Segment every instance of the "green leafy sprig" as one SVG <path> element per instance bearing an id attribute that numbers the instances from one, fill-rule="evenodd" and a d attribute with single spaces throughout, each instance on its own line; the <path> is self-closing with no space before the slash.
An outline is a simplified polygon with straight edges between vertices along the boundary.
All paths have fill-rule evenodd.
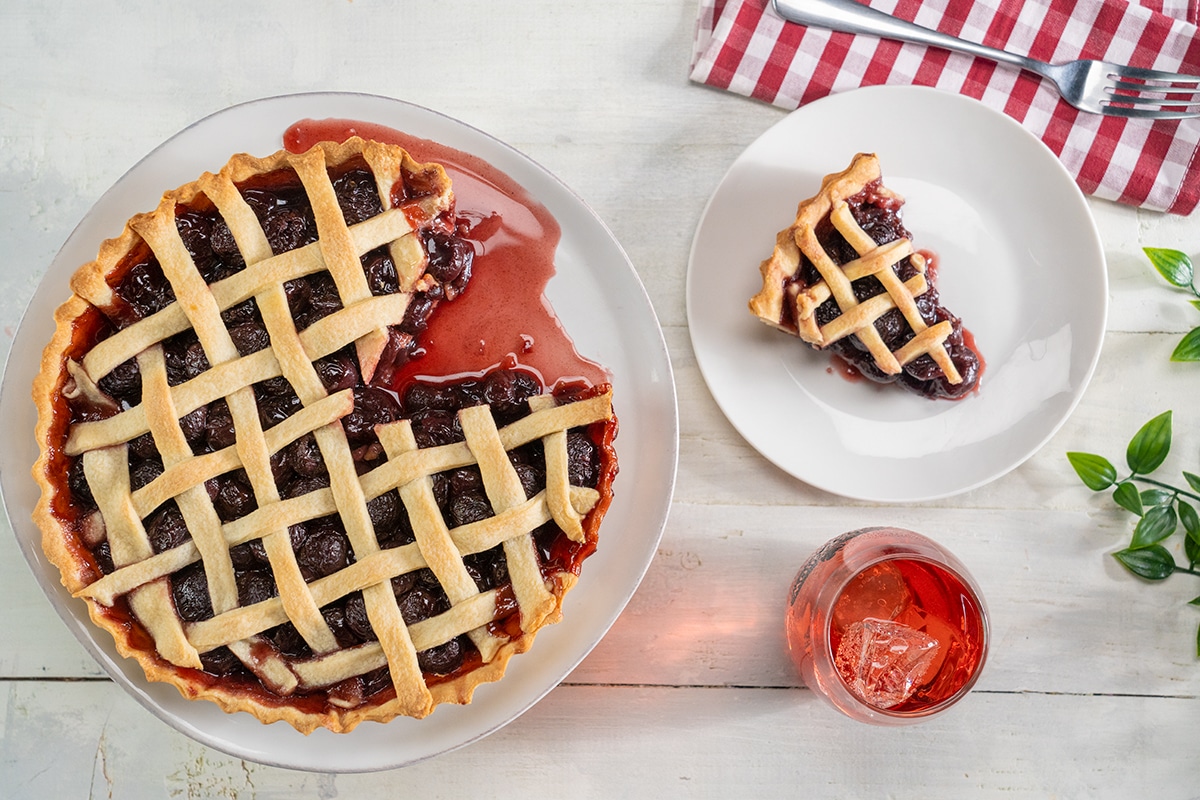
<path id="1" fill-rule="evenodd" d="M 1167 411 L 1146 422 L 1128 443 L 1125 462 L 1130 474 L 1121 479 L 1115 466 L 1104 456 L 1080 452 L 1068 452 L 1067 457 L 1083 483 L 1096 492 L 1111 490 L 1116 504 L 1138 517 L 1129 546 L 1112 554 L 1127 570 L 1147 580 L 1160 582 L 1178 571 L 1200 577 L 1200 517 L 1193 503 L 1200 503 L 1200 475 L 1181 471 L 1188 488 L 1184 489 L 1150 477 L 1162 465 L 1169 454 L 1172 436 L 1172 411 Z M 1175 557 L 1162 543 L 1178 531 L 1181 525 L 1184 535 L 1183 547 L 1186 564 L 1177 563 Z M 1197 632 L 1197 655 L 1200 656 L 1200 628 Z M 1188 603 L 1200 607 L 1199 596 Z"/>
<path id="2" fill-rule="evenodd" d="M 1145 247 L 1144 251 L 1153 266 L 1164 279 L 1173 286 L 1190 291 L 1194 298 L 1189 302 L 1194 307 L 1200 310 L 1200 293 L 1195 284 L 1195 272 L 1191 259 L 1184 253 L 1175 249 Z M 1200 326 L 1189 331 L 1178 344 L 1171 357 L 1171 361 L 1186 362 L 1200 361 Z"/>

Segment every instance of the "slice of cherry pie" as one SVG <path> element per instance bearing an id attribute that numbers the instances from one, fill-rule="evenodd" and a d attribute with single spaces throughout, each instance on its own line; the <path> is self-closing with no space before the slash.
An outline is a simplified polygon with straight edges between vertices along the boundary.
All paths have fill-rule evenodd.
<path id="1" fill-rule="evenodd" d="M 872 154 L 857 154 L 847 170 L 825 177 L 817 196 L 800 203 L 794 224 L 779 233 L 772 256 L 761 264 L 762 290 L 749 301 L 750 310 L 766 323 L 797 336 L 815 348 L 833 352 L 862 375 L 879 383 L 893 383 L 927 398 L 960 398 L 977 389 L 982 363 L 959 319 L 942 306 L 926 258 L 915 250 L 898 214 L 904 199 L 883 185 L 878 159 Z"/>
<path id="2" fill-rule="evenodd" d="M 401 148 L 353 138 L 344 144 L 322 143 L 304 153 L 233 157 L 224 169 L 166 194 L 155 212 L 134 216 L 120 237 L 103 243 L 98 259 L 77 271 L 34 387 L 41 455 L 33 471 L 43 493 L 35 513 L 48 557 L 123 655 L 137 659 L 150 679 L 172 682 L 185 695 L 310 731 L 319 726 L 346 732 L 362 721 L 428 715 L 439 702 L 468 703 L 480 682 L 499 680 L 511 655 L 527 650 L 540 628 L 561 618 L 561 602 L 595 545 L 616 469 L 610 387 L 544 386 L 535 374 L 510 365 L 453 380 L 393 383 L 441 303 L 454 301 L 472 280 L 473 247 L 456 224 L 453 192 L 442 166 L 417 163 Z"/>

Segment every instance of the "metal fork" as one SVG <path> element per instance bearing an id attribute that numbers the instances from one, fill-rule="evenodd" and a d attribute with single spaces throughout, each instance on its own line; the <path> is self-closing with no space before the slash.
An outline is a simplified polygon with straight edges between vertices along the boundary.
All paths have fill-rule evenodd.
<path id="1" fill-rule="evenodd" d="M 1092 60 L 1078 60 L 1060 64 L 1052 64 L 961 39 L 899 19 L 851 0 L 771 0 L 776 13 L 785 19 L 805 25 L 858 34 L 865 34 L 943 48 L 1019 67 L 1052 81 L 1065 101 L 1082 111 L 1112 116 L 1157 119 L 1180 119 L 1200 116 L 1200 76 L 1151 70 Z"/>

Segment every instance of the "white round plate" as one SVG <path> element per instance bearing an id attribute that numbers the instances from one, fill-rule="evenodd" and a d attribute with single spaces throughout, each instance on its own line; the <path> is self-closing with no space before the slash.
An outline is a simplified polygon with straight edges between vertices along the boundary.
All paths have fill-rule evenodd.
<path id="1" fill-rule="evenodd" d="M 153 713 L 188 736 L 237 757 L 268 764 L 318 772 L 352 772 L 385 769 L 406 765 L 465 745 L 509 723 L 559 683 L 599 641 L 628 602 L 655 553 L 671 503 L 678 450 L 678 423 L 671 367 L 660 328 L 640 280 L 611 232 L 575 194 L 539 165 L 508 146 L 467 125 L 423 108 L 384 97 L 337 93 L 317 93 L 270 98 L 233 107 L 206 118 L 177 134 L 138 163 L 101 198 L 66 242 L 31 301 L 15 339 L 0 396 L 0 417 L 5 420 L 0 448 L 0 481 L 12 527 L 39 583 L 66 624 L 114 680 Z M 186 702 L 171 685 L 147 682 L 137 664 L 116 654 L 110 635 L 90 625 L 84 604 L 69 597 L 39 547 L 39 532 L 29 519 L 38 495 L 29 471 L 37 455 L 30 387 L 53 329 L 52 310 L 69 295 L 67 279 L 78 266 L 95 257 L 101 239 L 118 234 L 129 215 L 154 208 L 163 190 L 191 181 L 205 170 L 216 171 L 235 151 L 266 155 L 280 149 L 286 127 L 305 118 L 343 118 L 382 124 L 479 156 L 513 178 L 551 211 L 563 230 L 547 295 L 580 353 L 611 369 L 621 430 L 617 445 L 621 467 L 597 552 L 584 565 L 580 581 L 564 601 L 564 622 L 541 630 L 531 651 L 512 660 L 503 681 L 479 687 L 470 706 L 440 706 L 425 720 L 401 718 L 386 724 L 365 723 L 346 735 L 319 730 L 306 737 L 282 722 L 265 726 L 248 714 L 226 715 L 210 702 Z"/>
<path id="2" fill-rule="evenodd" d="M 698 363 L 713 396 L 735 428 L 766 458 L 805 483 L 851 498 L 883 502 L 928 500 L 964 492 L 1004 475 L 1038 450 L 1064 422 L 1084 391 L 1099 356 L 1107 315 L 1107 273 L 1101 242 L 1083 194 L 1050 150 L 1013 120 L 969 98 L 921 87 L 874 87 L 831 96 L 791 113 L 754 142 L 733 164 L 710 200 L 693 241 L 686 288 L 689 328 Z M 830 356 L 760 322 L 747 310 L 747 302 L 761 287 L 758 265 L 770 255 L 777 232 L 793 223 L 798 202 L 817 193 L 822 176 L 843 170 L 857 152 L 877 152 L 885 184 L 907 198 L 902 217 L 917 247 L 937 254 L 940 298 L 973 334 L 986 363 L 980 391 L 960 401 L 931 401 L 892 387 L 849 381 L 831 368 Z"/>

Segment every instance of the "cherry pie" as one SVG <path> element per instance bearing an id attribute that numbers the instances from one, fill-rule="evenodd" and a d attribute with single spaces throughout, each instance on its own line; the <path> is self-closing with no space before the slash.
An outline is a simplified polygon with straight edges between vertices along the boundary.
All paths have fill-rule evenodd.
<path id="1" fill-rule="evenodd" d="M 817 196 L 800 203 L 794 223 L 778 234 L 773 254 L 761 264 L 762 290 L 749 301 L 750 310 L 764 322 L 801 338 L 816 349 L 828 349 L 849 363 L 858 373 L 878 383 L 892 383 L 929 398 L 961 398 L 977 388 L 982 363 L 959 319 L 942 306 L 927 259 L 913 248 L 910 235 L 898 216 L 904 199 L 882 185 L 879 162 L 873 154 L 858 154 L 847 170 L 825 177 Z"/>
<path id="2" fill-rule="evenodd" d="M 450 180 L 441 165 L 416 163 L 402 148 L 356 139 L 261 159 L 238 154 L 222 170 L 168 193 L 154 212 L 137 216 L 75 275 L 34 387 L 41 455 L 33 471 L 43 493 L 35 512 L 46 554 L 123 655 L 137 659 L 150 679 L 173 683 L 186 697 L 211 699 L 227 711 L 248 710 L 265 722 L 284 720 L 306 733 L 322 726 L 344 732 L 363 721 L 427 715 L 441 702 L 468 703 L 479 683 L 500 679 L 511 656 L 528 649 L 540 627 L 560 619 L 562 600 L 595 545 L 615 474 L 615 423 L 609 386 L 543 385 L 536 374 L 510 365 L 450 380 L 393 384 L 398 369 L 419 353 L 418 342 L 440 303 L 451 302 L 470 285 L 474 251 L 457 222 Z"/>

